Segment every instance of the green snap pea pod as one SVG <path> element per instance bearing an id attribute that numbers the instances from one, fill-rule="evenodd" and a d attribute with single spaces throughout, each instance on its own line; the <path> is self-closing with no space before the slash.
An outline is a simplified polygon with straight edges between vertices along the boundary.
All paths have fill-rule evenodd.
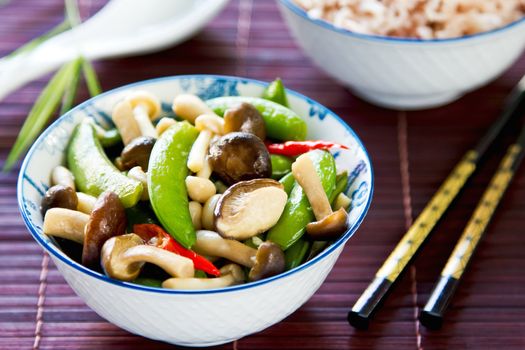
<path id="1" fill-rule="evenodd" d="M 242 103 L 248 103 L 253 105 L 261 114 L 265 122 L 267 138 L 281 140 L 305 140 L 307 133 L 307 126 L 305 121 L 290 109 L 272 101 L 266 100 L 261 98 L 240 96 L 233 96 L 229 97 L 221 97 L 205 101 L 209 107 L 215 111 L 218 115 L 223 116 L 225 111 Z"/>
<path id="2" fill-rule="evenodd" d="M 121 136 L 119 132 L 116 128 L 114 128 L 104 132 L 104 133 L 98 136 L 100 142 L 103 147 L 110 147 L 115 145 L 121 142 L 122 140 Z"/>
<path id="3" fill-rule="evenodd" d="M 191 248 L 196 240 L 196 234 L 193 226 L 188 204 L 188 196 L 185 181 L 188 174 L 188 170 L 186 165 L 189 152 L 198 135 L 198 130 L 187 122 L 178 122 L 166 130 L 157 140 L 151 152 L 148 168 L 148 185 L 150 201 L 154 212 L 164 228 L 175 240 L 187 248 Z"/>
<path id="4" fill-rule="evenodd" d="M 316 256 L 329 245 L 330 245 L 330 242 L 322 241 L 314 241 L 311 246 L 311 248 L 307 257 L 307 261 L 312 259 Z"/>
<path id="5" fill-rule="evenodd" d="M 133 283 L 141 285 L 150 287 L 154 287 L 161 288 L 162 286 L 162 281 L 154 278 L 141 277 L 137 277 L 133 282 Z"/>
<path id="6" fill-rule="evenodd" d="M 284 187 L 284 189 L 288 196 L 291 192 L 295 182 L 295 180 L 292 173 L 290 172 L 281 178 L 279 181 Z"/>
<path id="7" fill-rule="evenodd" d="M 329 199 L 330 204 L 334 203 L 338 195 L 344 191 L 347 185 L 348 181 L 348 174 L 345 170 L 344 172 L 336 176 L 336 186 Z"/>
<path id="8" fill-rule="evenodd" d="M 280 78 L 276 78 L 272 83 L 270 83 L 263 93 L 262 98 L 275 102 L 288 108 L 288 102 L 286 92 L 283 84 Z"/>
<path id="9" fill-rule="evenodd" d="M 94 196 L 98 196 L 103 192 L 108 190 L 117 194 L 124 207 L 128 208 L 134 206 L 139 200 L 143 191 L 143 187 L 141 183 L 122 174 L 111 162 L 106 155 L 98 139 L 92 126 L 89 122 L 82 122 L 76 127 L 74 131 L 67 149 L 67 159 L 68 167 L 74 175 L 77 186 L 80 191 Z"/>
<path id="10" fill-rule="evenodd" d="M 272 178 L 277 180 L 279 179 L 291 171 L 291 167 L 293 160 L 288 157 L 280 155 L 272 154 L 270 156 L 271 160 L 272 170 Z"/>
<path id="11" fill-rule="evenodd" d="M 306 256 L 309 251 L 310 246 L 310 242 L 304 239 L 305 238 L 301 238 L 289 247 L 285 252 L 285 262 L 286 270 L 292 269 L 298 266 L 305 261 Z"/>
<path id="12" fill-rule="evenodd" d="M 207 274 L 204 271 L 195 269 L 194 278 L 207 278 Z"/>
<path id="13" fill-rule="evenodd" d="M 303 235 L 306 225 L 314 220 L 314 215 L 305 193 L 299 184 L 295 182 L 279 221 L 270 230 L 266 239 L 280 245 L 283 250 L 287 249 Z M 307 153 L 312 160 L 317 173 L 320 179 L 326 193 L 329 197 L 335 188 L 336 170 L 335 161 L 332 155 L 325 151 L 315 150 Z"/>

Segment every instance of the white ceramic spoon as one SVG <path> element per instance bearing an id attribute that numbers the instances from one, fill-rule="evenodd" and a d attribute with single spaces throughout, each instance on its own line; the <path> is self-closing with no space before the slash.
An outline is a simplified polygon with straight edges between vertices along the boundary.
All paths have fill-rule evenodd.
<path id="1" fill-rule="evenodd" d="M 228 0 L 112 0 L 92 17 L 77 27 L 60 34 L 50 39 L 31 52 L 13 57 L 0 59 L 0 100 L 19 87 L 55 69 L 64 63 L 81 55 L 91 60 L 96 59 L 153 52 L 177 44 L 193 35 L 212 19 L 226 4 Z"/>

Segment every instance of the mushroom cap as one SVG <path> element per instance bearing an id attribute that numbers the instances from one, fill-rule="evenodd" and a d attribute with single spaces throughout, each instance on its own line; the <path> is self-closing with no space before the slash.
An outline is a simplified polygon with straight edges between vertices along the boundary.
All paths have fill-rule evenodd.
<path id="1" fill-rule="evenodd" d="M 140 245 L 144 243 L 142 239 L 137 235 L 132 233 L 109 238 L 103 245 L 101 251 L 101 264 L 104 271 L 109 277 L 125 281 L 133 281 L 139 274 L 144 263 L 137 263 L 129 264 L 122 259 L 122 255 L 131 248 Z"/>
<path id="2" fill-rule="evenodd" d="M 127 224 L 125 210 L 118 196 L 114 192 L 106 191 L 99 196 L 90 215 L 90 218 L 85 228 L 84 242 L 82 256 L 82 264 L 88 267 L 95 267 L 99 265 L 100 251 L 104 243 L 110 238 L 114 236 L 123 235 Z"/>
<path id="3" fill-rule="evenodd" d="M 150 157 L 151 151 L 157 139 L 147 136 L 141 136 L 134 139 L 124 147 L 121 153 L 120 159 L 121 165 L 124 170 L 128 170 L 136 166 L 140 166 L 145 172 L 148 170 L 149 159 Z"/>
<path id="4" fill-rule="evenodd" d="M 263 140 L 266 138 L 266 128 L 264 120 L 259 111 L 251 104 L 243 102 L 235 107 L 226 110 L 224 114 L 224 134 L 237 131 L 247 132 L 253 134 Z"/>
<path id="5" fill-rule="evenodd" d="M 277 223 L 284 209 L 287 199 L 287 195 L 282 184 L 272 179 L 265 178 L 239 182 L 226 190 L 217 203 L 214 213 L 216 230 L 224 237 L 242 240 L 249 238 L 266 231 Z"/>
<path id="6" fill-rule="evenodd" d="M 222 137 L 211 145 L 209 151 L 209 158 L 211 166 L 214 172 L 221 180 L 230 185 L 243 180 L 249 180 L 259 178 L 267 178 L 271 177 L 272 169 L 270 156 L 263 142 L 256 136 L 250 133 L 242 132 L 232 132 Z"/>
<path id="7" fill-rule="evenodd" d="M 60 185 L 56 185 L 49 188 L 46 192 L 42 200 L 41 205 L 41 211 L 44 216 L 47 210 L 55 207 L 76 210 L 78 203 L 78 198 L 76 193 L 74 189 L 68 186 Z"/>
<path id="8" fill-rule="evenodd" d="M 266 241 L 260 245 L 257 251 L 255 264 L 249 272 L 249 281 L 256 281 L 282 273 L 285 269 L 285 255 L 279 245 L 270 241 Z"/>
<path id="9" fill-rule="evenodd" d="M 310 223 L 306 227 L 306 231 L 310 238 L 317 241 L 323 241 L 332 240 L 337 238 L 344 232 L 348 229 L 348 214 L 344 208 L 340 208 L 340 209 L 327 216 L 323 219 L 319 221 Z"/>
<path id="10" fill-rule="evenodd" d="M 143 105 L 146 106 L 148 115 L 151 120 L 154 120 L 160 114 L 161 108 L 160 100 L 154 95 L 146 91 L 142 90 L 138 90 L 130 93 L 126 98 L 126 99 L 131 105 L 133 109 L 139 105 Z"/>

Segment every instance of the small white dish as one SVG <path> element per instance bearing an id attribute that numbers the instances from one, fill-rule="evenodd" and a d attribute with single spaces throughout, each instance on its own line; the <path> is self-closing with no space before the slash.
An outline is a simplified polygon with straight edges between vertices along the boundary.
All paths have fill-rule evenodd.
<path id="1" fill-rule="evenodd" d="M 385 107 L 405 110 L 431 108 L 446 104 L 459 98 L 468 92 L 486 84 L 499 76 L 516 61 L 525 47 L 525 18 L 491 31 L 458 38 L 426 40 L 388 37 L 355 33 L 335 26 L 328 22 L 310 18 L 305 11 L 295 4 L 293 0 L 278 0 L 279 8 L 292 33 L 306 54 L 322 69 L 335 79 L 347 86 L 358 96 L 374 104 Z"/>

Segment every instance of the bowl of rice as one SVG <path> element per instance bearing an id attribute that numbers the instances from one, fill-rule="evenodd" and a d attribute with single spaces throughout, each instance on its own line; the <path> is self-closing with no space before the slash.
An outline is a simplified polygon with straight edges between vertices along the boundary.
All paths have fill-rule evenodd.
<path id="1" fill-rule="evenodd" d="M 385 107 L 405 110 L 437 107 L 456 100 L 466 93 L 486 84 L 499 76 L 517 60 L 525 48 L 525 0 L 299 0 L 279 0 L 280 10 L 293 35 L 305 52 L 321 68 L 334 78 L 351 89 L 354 94 L 371 103 Z"/>

